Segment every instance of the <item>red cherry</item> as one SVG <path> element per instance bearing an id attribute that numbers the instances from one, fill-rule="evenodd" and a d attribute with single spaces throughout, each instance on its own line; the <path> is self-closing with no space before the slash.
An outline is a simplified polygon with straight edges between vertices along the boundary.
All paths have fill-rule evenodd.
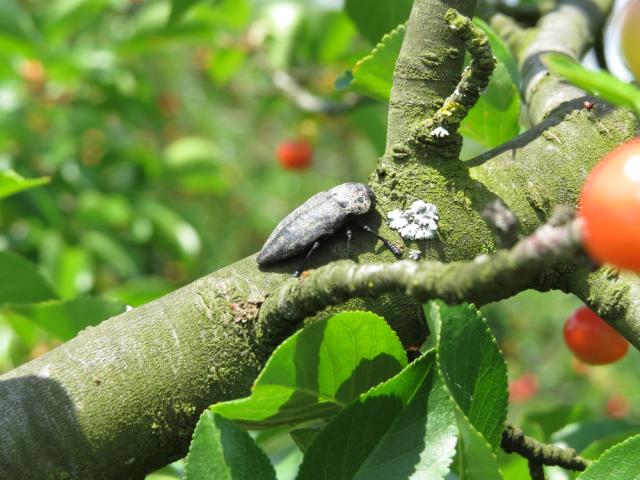
<path id="1" fill-rule="evenodd" d="M 312 162 L 313 150 L 310 144 L 304 140 L 291 140 L 282 142 L 277 146 L 276 155 L 282 168 L 293 170 L 300 170 L 308 168 Z"/>
<path id="2" fill-rule="evenodd" d="M 586 364 L 595 365 L 602 365 L 612 363 L 623 357 L 628 349 L 628 341 L 588 307 L 580 307 L 572 313 L 566 321 L 564 327 L 564 334 L 565 342 L 574 355 Z"/>
<path id="3" fill-rule="evenodd" d="M 579 212 L 584 221 L 584 247 L 592 258 L 601 263 L 609 263 L 628 270 L 640 271 L 640 136 L 622 145 L 605 156 L 588 177 L 583 187 L 579 202 Z"/>
<path id="4" fill-rule="evenodd" d="M 508 387 L 509 393 L 509 401 L 513 403 L 523 403 L 535 395 L 538 390 L 538 381 L 536 376 L 532 373 L 525 373 L 524 375 L 510 382 Z"/>
<path id="5" fill-rule="evenodd" d="M 606 414 L 613 418 L 622 418 L 629 414 L 630 408 L 629 402 L 627 398 L 624 394 L 612 394 L 608 399 L 606 405 Z"/>

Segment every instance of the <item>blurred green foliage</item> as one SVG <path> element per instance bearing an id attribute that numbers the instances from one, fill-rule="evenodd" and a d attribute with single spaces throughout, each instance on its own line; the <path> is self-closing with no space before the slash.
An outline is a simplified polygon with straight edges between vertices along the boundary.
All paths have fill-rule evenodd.
<path id="1" fill-rule="evenodd" d="M 371 48 L 342 11 L 308 3 L 223 0 L 204 2 L 153 0 L 86 0 L 25 1 L 7 0 L 0 4 L 0 251 L 11 251 L 32 263 L 54 294 L 33 300 L 70 300 L 87 294 L 136 306 L 256 251 L 279 219 L 313 193 L 349 179 L 364 181 L 384 145 L 385 106 L 371 104 L 340 117 L 304 112 L 273 85 L 272 74 L 286 68 L 308 90 L 340 102 L 342 95 L 334 93 L 333 79 Z M 0 323 L 6 348 L 0 348 L 0 372 L 23 362 L 34 348 L 39 353 L 64 338 L 43 332 L 22 337 L 8 299 L 0 309 Z M 280 141 L 305 136 L 315 147 L 313 167 L 303 172 L 291 172 L 280 167 L 273 151 Z M 5 280 L 13 275 L 6 269 L 0 275 Z"/>
<path id="2" fill-rule="evenodd" d="M 255 252 L 278 221 L 311 194 L 348 180 L 365 181 L 385 147 L 386 103 L 365 102 L 341 115 L 304 111 L 272 82 L 274 73 L 285 70 L 304 90 L 332 102 L 345 102 L 353 92 L 335 91 L 334 82 L 370 53 L 381 36 L 406 10 L 407 2 L 399 2 L 384 15 L 375 15 L 373 24 L 367 20 L 367 2 L 327 0 L 281 1 L 269 0 L 1 0 L 0 11 L 0 372 L 6 371 L 73 337 L 78 330 L 158 297 L 194 279 Z M 529 395 L 510 404 L 510 417 L 538 438 L 576 441 L 563 428 L 585 435 L 594 458 L 607 446 L 634 431 L 607 418 L 620 415 L 626 422 L 640 420 L 637 350 L 615 365 L 595 368 L 577 364 L 562 344 L 562 321 L 581 302 L 564 294 L 528 292 L 483 309 L 506 357 L 512 384 L 527 378 Z M 254 435 L 259 445 L 268 453 L 281 479 L 294 477 L 301 455 L 285 429 Z M 314 145 L 314 165 L 306 171 L 289 171 L 280 167 L 273 151 L 281 140 L 304 137 Z M 505 478 L 520 478 L 526 466 L 513 455 L 500 457 Z M 507 51 L 501 51 L 501 77 L 509 91 L 516 85 Z M 500 138 L 473 137 L 487 146 L 516 133 L 511 123 Z M 182 470 L 180 464 L 165 469 L 154 478 L 177 478 Z M 466 138 L 464 155 L 467 159 L 484 148 Z M 596 431 L 590 422 L 604 422 L 605 428 Z M 482 116 L 490 130 L 492 119 Z"/>

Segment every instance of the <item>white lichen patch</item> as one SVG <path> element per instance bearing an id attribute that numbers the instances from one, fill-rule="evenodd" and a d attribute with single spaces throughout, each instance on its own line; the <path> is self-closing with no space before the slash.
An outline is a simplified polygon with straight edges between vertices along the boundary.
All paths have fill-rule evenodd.
<path id="1" fill-rule="evenodd" d="M 408 255 L 408 257 L 412 260 L 416 261 L 420 259 L 421 255 L 421 251 L 419 250 L 411 250 Z"/>
<path id="2" fill-rule="evenodd" d="M 431 135 L 436 138 L 444 138 L 448 136 L 449 136 L 449 131 L 443 127 L 439 126 L 437 127 L 431 131 Z M 448 115 L 451 115 L 450 111 Z"/>
<path id="3" fill-rule="evenodd" d="M 421 240 L 434 238 L 438 229 L 438 223 L 439 217 L 437 207 L 433 204 L 425 202 L 421 200 L 417 200 L 406 210 L 394 210 L 388 213 L 388 221 L 390 228 L 397 230 L 404 239 L 411 240 Z"/>

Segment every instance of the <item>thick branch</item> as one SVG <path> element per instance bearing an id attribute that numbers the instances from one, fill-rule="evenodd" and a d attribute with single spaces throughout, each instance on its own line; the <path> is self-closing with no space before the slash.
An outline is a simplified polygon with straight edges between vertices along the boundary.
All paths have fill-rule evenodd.
<path id="1" fill-rule="evenodd" d="M 509 38 L 522 72 L 524 97 L 529 109 L 529 115 L 534 125 L 539 123 L 560 105 L 585 96 L 585 92 L 551 75 L 540 59 L 543 54 L 549 52 L 561 52 L 578 61 L 593 44 L 604 23 L 613 4 L 613 0 L 561 0 L 555 9 L 541 18 L 534 30 L 515 38 L 513 26 L 503 17 L 497 16 L 491 25 Z"/>
<path id="2" fill-rule="evenodd" d="M 403 292 L 421 302 L 437 298 L 452 303 L 468 301 L 483 304 L 508 297 L 524 289 L 539 286 L 542 274 L 549 266 L 569 262 L 581 252 L 579 228 L 575 221 L 560 226 L 545 225 L 509 250 L 500 251 L 492 256 L 481 256 L 470 262 L 456 262 L 452 263 L 400 261 L 392 264 L 373 264 L 359 265 L 349 261 L 336 262 L 309 274 L 301 280 L 293 280 L 285 284 L 262 305 L 256 328 L 256 341 L 262 345 L 277 345 L 294 331 L 305 318 L 328 306 L 341 303 L 352 297 L 373 297 L 390 292 Z"/>
<path id="3" fill-rule="evenodd" d="M 412 136 L 416 126 L 426 119 L 431 118 L 451 93 L 458 82 L 464 59 L 464 39 L 451 29 L 445 18 L 447 11 L 453 8 L 468 17 L 472 16 L 476 0 L 415 0 L 400 54 L 396 64 L 389 108 L 386 157 L 391 157 L 394 147 L 405 144 Z"/>

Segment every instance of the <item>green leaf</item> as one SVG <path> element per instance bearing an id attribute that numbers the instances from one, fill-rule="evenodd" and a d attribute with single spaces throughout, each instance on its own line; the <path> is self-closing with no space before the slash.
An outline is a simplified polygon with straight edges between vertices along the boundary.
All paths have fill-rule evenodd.
<path id="1" fill-rule="evenodd" d="M 291 437 L 302 452 L 306 451 L 320 431 L 320 429 L 316 428 L 300 428 L 302 429 L 297 429 L 290 432 Z"/>
<path id="2" fill-rule="evenodd" d="M 474 428 L 484 437 L 494 450 L 499 447 L 506 417 L 508 401 L 506 365 L 493 335 L 478 311 L 471 305 L 448 306 L 441 302 L 432 302 L 426 312 L 431 332 L 435 335 L 437 343 L 438 365 L 447 389 L 455 402 Z"/>
<path id="3" fill-rule="evenodd" d="M 492 75 L 486 92 L 481 95 L 478 101 L 463 120 L 460 127 L 460 133 L 474 140 L 488 148 L 492 148 L 502 144 L 516 136 L 519 132 L 520 97 L 517 89 L 505 65 L 498 61 Z"/>
<path id="4" fill-rule="evenodd" d="M 97 325 L 106 319 L 124 312 L 126 306 L 121 302 L 88 296 L 67 300 L 54 300 L 40 303 L 8 306 L 7 315 L 18 315 L 33 322 L 53 336 L 63 341 L 67 341 L 73 338 L 82 330 L 88 327 Z"/>
<path id="5" fill-rule="evenodd" d="M 478 430 L 476 430 L 467 417 L 460 410 L 456 405 L 456 418 L 461 438 L 458 447 L 456 468 L 459 480 L 498 480 L 503 478 L 498 465 L 497 457 L 494 450 Z"/>
<path id="6" fill-rule="evenodd" d="M 565 55 L 554 53 L 549 53 L 544 55 L 542 61 L 548 67 L 550 71 L 592 94 L 598 95 L 606 101 L 614 104 L 628 107 L 635 110 L 636 114 L 640 116 L 640 89 L 633 85 L 625 82 L 604 71 L 597 71 L 589 70 Z"/>
<path id="7" fill-rule="evenodd" d="M 33 179 L 26 179 L 12 170 L 0 171 L 0 199 L 8 197 L 17 193 L 49 183 L 50 179 L 48 177 L 44 177 Z"/>
<path id="8" fill-rule="evenodd" d="M 640 435 L 640 427 L 639 427 L 632 430 L 624 431 L 605 436 L 592 442 L 590 445 L 580 452 L 580 454 L 583 458 L 592 459 L 597 459 L 607 450 L 633 436 Z"/>
<path id="9" fill-rule="evenodd" d="M 494 337 L 476 309 L 470 305 L 448 306 L 441 302 L 432 302 L 425 310 L 430 330 L 435 337 L 439 372 L 456 412 L 457 423 L 461 438 L 458 447 L 456 469 L 460 480 L 490 480 L 502 478 L 495 453 L 499 447 L 507 411 L 507 379 L 506 366 Z"/>
<path id="10" fill-rule="evenodd" d="M 169 24 L 175 23 L 180 20 L 185 13 L 193 6 L 200 2 L 202 0 L 171 0 L 171 9 L 169 17 Z"/>
<path id="11" fill-rule="evenodd" d="M 409 16 L 413 2 L 412 0 L 376 0 L 374 3 L 369 0 L 347 0 L 344 8 L 346 12 L 356 25 L 361 34 L 373 44 L 377 43 L 383 35 L 395 28 L 400 24 L 406 22 Z"/>
<path id="12" fill-rule="evenodd" d="M 579 452 L 585 449 L 593 442 L 611 435 L 625 433 L 634 434 L 640 428 L 640 424 L 631 422 L 623 419 L 606 419 L 602 420 L 587 421 L 571 424 L 556 432 L 551 437 L 552 443 L 561 443 Z"/>
<path id="13" fill-rule="evenodd" d="M 172 209 L 160 203 L 153 200 L 143 200 L 139 205 L 139 212 L 145 215 L 150 219 L 161 238 L 167 242 L 179 254 L 183 257 L 194 257 L 200 253 L 201 245 L 201 240 L 195 228 Z"/>
<path id="14" fill-rule="evenodd" d="M 276 480 L 275 472 L 268 458 L 256 444 L 249 434 L 239 428 L 232 422 L 205 409 L 201 416 L 195 430 L 186 460 L 185 469 L 185 480 Z"/>
<path id="15" fill-rule="evenodd" d="M 405 29 L 404 24 L 384 36 L 380 42 L 369 55 L 357 62 L 353 69 L 338 80 L 336 86 L 343 88 L 348 85 L 352 90 L 379 100 L 388 101 L 390 96 L 395 65 L 404 37 Z M 349 77 L 353 79 L 350 84 L 346 84 Z"/>
<path id="16" fill-rule="evenodd" d="M 168 281 L 161 277 L 146 276 L 132 279 L 116 287 L 108 292 L 108 296 L 116 298 L 125 303 L 134 307 L 147 303 L 169 293 L 176 288 Z"/>
<path id="17" fill-rule="evenodd" d="M 522 421 L 522 428 L 527 434 L 532 435 L 531 430 L 534 430 L 540 434 L 535 436 L 540 440 L 546 442 L 550 440 L 553 433 L 570 424 L 586 420 L 590 414 L 583 405 L 576 404 L 574 405 L 562 405 L 547 409 L 527 412 Z"/>
<path id="18" fill-rule="evenodd" d="M 395 377 L 360 397 L 336 416 L 317 436 L 307 451 L 299 471 L 298 480 L 352 480 L 384 480 L 392 478 L 443 478 L 447 473 L 454 454 L 457 435 L 453 407 L 438 375 L 435 362 L 435 352 L 431 351 L 422 356 Z"/>
<path id="19" fill-rule="evenodd" d="M 640 479 L 640 435 L 637 435 L 614 447 L 607 451 L 596 461 L 589 466 L 583 473 L 578 476 L 578 480 L 635 480 Z"/>
<path id="20" fill-rule="evenodd" d="M 398 373 L 407 364 L 406 355 L 396 335 L 382 318 L 369 312 L 345 312 L 311 325 L 298 332 L 281 344 L 272 355 L 256 381 L 250 397 L 213 405 L 211 409 L 250 428 L 255 428 L 300 423 L 311 420 L 327 418 L 335 414 L 368 389 Z"/>
<path id="21" fill-rule="evenodd" d="M 4 281 L 0 282 L 0 304 L 13 303 L 25 303 L 38 302 L 57 298 L 56 294 L 48 282 L 33 264 L 20 256 L 8 251 L 4 251 L 0 253 L 0 278 L 7 279 L 11 279 L 11 281 Z"/>

